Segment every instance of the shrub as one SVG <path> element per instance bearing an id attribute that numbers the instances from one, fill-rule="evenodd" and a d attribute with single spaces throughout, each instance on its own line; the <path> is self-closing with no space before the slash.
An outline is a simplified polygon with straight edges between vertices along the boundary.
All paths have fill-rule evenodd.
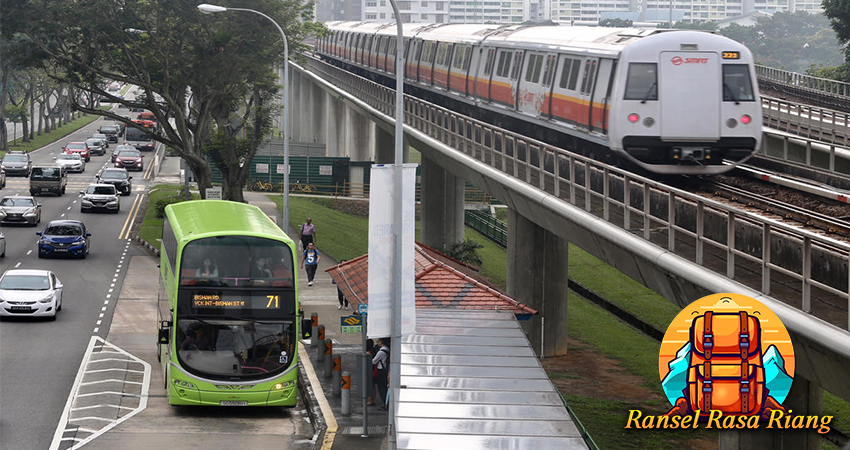
<path id="1" fill-rule="evenodd" d="M 184 196 L 180 194 L 176 194 L 158 199 L 155 203 L 156 218 L 164 218 L 164 210 L 167 205 L 184 201 Z"/>

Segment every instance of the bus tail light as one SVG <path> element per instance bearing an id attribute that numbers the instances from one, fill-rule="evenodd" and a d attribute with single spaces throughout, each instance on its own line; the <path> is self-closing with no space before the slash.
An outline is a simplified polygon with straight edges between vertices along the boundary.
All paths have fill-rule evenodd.
<path id="1" fill-rule="evenodd" d="M 743 115 L 742 117 L 741 115 L 740 122 L 745 125 L 746 125 L 750 123 L 752 119 L 751 118 L 749 115 Z"/>
<path id="2" fill-rule="evenodd" d="M 631 114 L 629 114 L 628 117 L 629 122 L 634 123 L 638 122 L 640 118 L 639 114 L 633 113 Z"/>

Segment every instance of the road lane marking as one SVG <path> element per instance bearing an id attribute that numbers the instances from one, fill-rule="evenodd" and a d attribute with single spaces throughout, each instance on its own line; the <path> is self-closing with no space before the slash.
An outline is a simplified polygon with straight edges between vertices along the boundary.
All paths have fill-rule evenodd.
<path id="1" fill-rule="evenodd" d="M 127 218 L 123 227 L 119 235 L 119 239 L 128 239 L 132 228 L 132 225 L 139 211 L 142 201 L 143 194 L 141 194 L 136 196 L 134 200 Z"/>

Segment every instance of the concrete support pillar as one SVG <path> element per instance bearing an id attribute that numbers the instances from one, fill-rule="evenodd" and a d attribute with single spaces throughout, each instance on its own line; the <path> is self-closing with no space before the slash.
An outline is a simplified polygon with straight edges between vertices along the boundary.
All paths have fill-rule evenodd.
<path id="1" fill-rule="evenodd" d="M 326 147 L 325 156 L 339 156 L 340 148 L 343 145 L 345 129 L 344 122 L 344 104 L 331 95 L 326 93 L 325 95 L 327 103 L 325 123 Z"/>
<path id="2" fill-rule="evenodd" d="M 820 436 L 815 429 L 789 429 L 783 430 L 766 428 L 768 424 L 763 422 L 757 430 L 721 430 L 719 440 L 719 450 L 821 450 Z M 787 410 L 795 416 L 822 416 L 823 389 L 819 386 L 800 376 L 795 376 L 790 392 L 783 405 Z"/>
<path id="3" fill-rule="evenodd" d="M 349 108 L 349 112 L 351 116 L 348 122 L 351 126 L 350 138 L 347 143 L 347 155 L 351 160 L 358 161 L 369 161 L 374 143 L 373 132 L 374 124 L 366 117 Z"/>
<path id="4" fill-rule="evenodd" d="M 311 84 L 311 102 L 313 103 L 310 123 L 311 121 L 311 142 L 318 144 L 325 144 L 325 136 L 323 124 L 326 113 L 325 110 L 327 100 L 323 90 L 315 84 Z"/>
<path id="5" fill-rule="evenodd" d="M 313 118 L 313 114 L 315 107 L 315 103 L 312 95 L 313 91 L 313 83 L 306 77 L 301 76 L 300 79 L 301 110 L 299 111 L 301 134 L 300 142 L 313 142 L 313 131 L 314 127 Z"/>
<path id="6" fill-rule="evenodd" d="M 379 164 L 390 164 L 394 163 L 395 151 L 395 142 L 394 133 L 385 131 L 379 127 L 375 127 L 375 140 L 374 161 Z M 402 149 L 403 154 L 402 158 L 405 163 L 410 161 L 410 146 L 405 142 Z"/>
<path id="7" fill-rule="evenodd" d="M 508 262 L 507 285 L 508 295 L 518 301 L 538 310 L 539 314 L 530 320 L 521 323 L 535 352 L 544 357 L 565 355 L 567 351 L 568 252 L 570 243 L 510 209 L 508 225 Z"/>
<path id="8" fill-rule="evenodd" d="M 292 86 L 292 90 L 290 93 L 290 103 L 292 106 L 292 111 L 290 111 L 291 128 L 292 138 L 291 142 L 302 142 L 302 122 L 304 110 L 303 105 L 304 100 L 302 95 L 301 84 L 301 76 L 296 70 L 291 73 L 290 83 Z"/>
<path id="9" fill-rule="evenodd" d="M 464 181 L 438 165 L 435 161 L 423 156 L 421 176 L 422 187 L 421 198 L 421 239 L 424 244 L 437 249 L 441 249 L 464 240 Z"/>
<path id="10" fill-rule="evenodd" d="M 393 134 L 386 131 L 380 127 L 376 127 L 375 138 L 374 161 L 379 164 L 392 164 L 394 161 L 394 156 L 395 146 Z"/>

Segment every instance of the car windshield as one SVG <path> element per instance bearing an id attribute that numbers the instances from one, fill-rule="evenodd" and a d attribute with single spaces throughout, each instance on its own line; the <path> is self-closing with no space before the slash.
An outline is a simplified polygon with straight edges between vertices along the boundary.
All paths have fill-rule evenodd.
<path id="1" fill-rule="evenodd" d="M 3 162 L 26 162 L 27 160 L 26 156 L 24 155 L 12 154 L 8 154 L 3 158 Z"/>
<path id="2" fill-rule="evenodd" d="M 89 139 L 85 142 L 91 146 L 101 145 L 102 141 L 99 139 Z"/>
<path id="3" fill-rule="evenodd" d="M 11 197 L 4 197 L 0 202 L 0 206 L 9 207 L 31 207 L 35 205 L 35 201 L 31 198 Z"/>
<path id="4" fill-rule="evenodd" d="M 114 126 L 103 126 L 102 128 L 101 126 L 101 131 L 106 132 L 116 132 L 118 131 L 118 127 Z"/>
<path id="5" fill-rule="evenodd" d="M 79 225 L 73 224 L 64 224 L 60 225 L 49 225 L 43 234 L 51 236 L 82 236 L 82 229 Z"/>
<path id="6" fill-rule="evenodd" d="M 118 156 L 127 157 L 139 157 L 140 155 L 139 151 L 133 150 L 123 150 L 118 153 Z"/>
<path id="7" fill-rule="evenodd" d="M 34 168 L 30 179 L 36 180 L 40 180 L 53 181 L 60 180 L 60 168 L 56 167 L 51 168 Z"/>
<path id="8" fill-rule="evenodd" d="M 102 178 L 113 179 L 127 179 L 128 176 L 126 172 L 122 171 L 105 171 L 102 176 Z"/>
<path id="9" fill-rule="evenodd" d="M 57 156 L 57 160 L 74 160 L 78 161 L 82 159 L 81 158 L 80 155 L 76 154 L 61 154 Z"/>
<path id="10" fill-rule="evenodd" d="M 114 186 L 109 186 L 89 186 L 86 191 L 87 194 L 106 195 L 115 195 L 115 190 Z"/>
<path id="11" fill-rule="evenodd" d="M 94 134 L 93 133 L 92 138 L 99 139 L 106 139 L 106 135 L 102 134 Z"/>
<path id="12" fill-rule="evenodd" d="M 68 144 L 66 148 L 71 149 L 84 149 L 86 148 L 86 144 L 71 143 L 72 144 Z"/>
<path id="13" fill-rule="evenodd" d="M 50 289 L 50 285 L 48 277 L 43 275 L 6 275 L 0 282 L 0 289 L 7 290 L 46 290 Z"/>

